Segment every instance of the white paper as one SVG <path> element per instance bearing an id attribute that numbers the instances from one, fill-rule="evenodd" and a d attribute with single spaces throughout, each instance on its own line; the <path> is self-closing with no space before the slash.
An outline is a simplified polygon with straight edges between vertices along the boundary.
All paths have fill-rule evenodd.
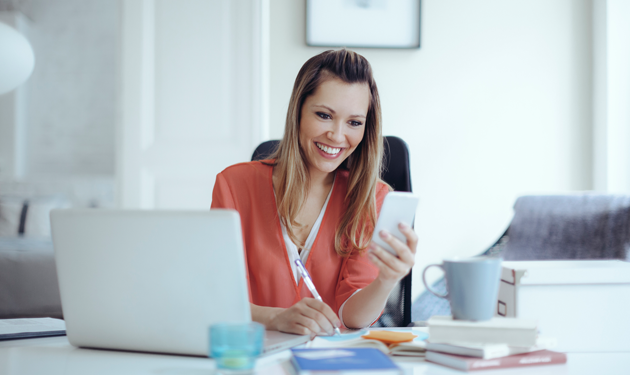
<path id="1" fill-rule="evenodd" d="M 315 350 L 317 351 L 299 352 L 295 352 L 294 355 L 300 357 L 310 360 L 317 360 L 324 359 L 345 357 L 354 356 L 355 354 L 354 352 L 346 350 Z"/>

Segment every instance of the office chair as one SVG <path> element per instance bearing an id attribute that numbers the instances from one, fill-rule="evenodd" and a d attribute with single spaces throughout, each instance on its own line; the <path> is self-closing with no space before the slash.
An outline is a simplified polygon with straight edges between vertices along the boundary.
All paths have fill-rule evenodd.
<path id="1" fill-rule="evenodd" d="M 386 136 L 384 139 L 384 169 L 381 178 L 387 183 L 396 191 L 412 192 L 411 184 L 409 154 L 407 145 L 402 139 L 392 136 Z M 380 327 L 406 327 L 411 321 L 411 295 L 412 275 L 411 270 L 399 283 L 394 289 L 390 295 L 383 313 L 373 326 Z M 279 144 L 279 140 L 272 140 L 261 143 L 254 151 L 251 160 L 262 160 L 267 158 L 275 152 Z"/>
<path id="2" fill-rule="evenodd" d="M 519 197 L 514 204 L 514 216 L 505 232 L 490 248 L 480 255 L 498 256 L 507 261 L 522 260 L 566 260 L 613 259 L 630 260 L 630 195 L 609 195 L 590 193 L 577 193 L 568 195 L 526 196 Z M 436 297 L 426 291 L 413 302 L 412 313 L 413 321 L 425 321 L 433 315 L 450 315 L 450 307 L 447 300 Z M 432 285 L 438 293 L 444 294 L 447 290 L 443 277 Z"/>

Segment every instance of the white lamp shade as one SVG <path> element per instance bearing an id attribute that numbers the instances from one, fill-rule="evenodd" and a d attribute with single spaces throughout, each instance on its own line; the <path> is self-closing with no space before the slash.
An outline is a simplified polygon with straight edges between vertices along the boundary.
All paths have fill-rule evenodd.
<path id="1" fill-rule="evenodd" d="M 12 90 L 27 80 L 33 70 L 34 64 L 34 54 L 31 45 L 23 35 L 13 28 L 0 21 L 0 95 Z"/>

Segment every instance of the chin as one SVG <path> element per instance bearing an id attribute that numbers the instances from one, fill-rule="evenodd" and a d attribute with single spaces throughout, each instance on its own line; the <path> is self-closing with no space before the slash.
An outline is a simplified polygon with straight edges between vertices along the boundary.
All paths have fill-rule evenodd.
<path id="1" fill-rule="evenodd" d="M 336 162 L 334 163 L 318 163 L 314 164 L 315 169 L 321 172 L 327 173 L 331 173 L 336 171 L 337 169 L 341 164 L 341 162 L 338 163 Z"/>

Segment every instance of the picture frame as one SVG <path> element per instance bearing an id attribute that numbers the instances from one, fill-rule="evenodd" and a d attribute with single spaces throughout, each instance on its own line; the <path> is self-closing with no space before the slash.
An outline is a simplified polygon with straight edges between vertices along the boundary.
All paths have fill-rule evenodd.
<path id="1" fill-rule="evenodd" d="M 421 0 L 306 0 L 306 42 L 307 46 L 326 47 L 381 48 L 416 49 L 420 48 L 421 24 Z"/>

